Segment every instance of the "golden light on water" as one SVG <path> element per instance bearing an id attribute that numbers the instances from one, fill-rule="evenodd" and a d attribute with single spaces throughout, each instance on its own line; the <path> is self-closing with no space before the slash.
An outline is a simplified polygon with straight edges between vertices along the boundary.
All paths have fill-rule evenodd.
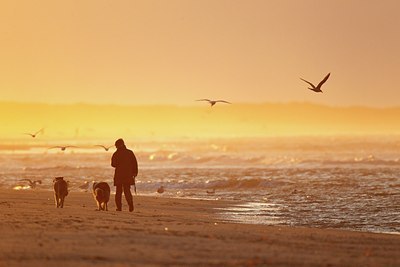
<path id="1" fill-rule="evenodd" d="M 20 190 L 26 190 L 33 189 L 28 185 L 17 185 L 15 186 L 11 189 L 19 191 Z"/>
<path id="2" fill-rule="evenodd" d="M 51 0 L 1 0 L 0 5 L 0 154 L 1 224 L 3 242 L 0 246 L 0 260 L 5 265 L 41 266 L 77 262 L 87 266 L 104 263 L 115 265 L 134 262 L 150 265 L 216 265 L 284 265 L 291 266 L 316 264 L 335 265 L 342 261 L 354 266 L 397 266 L 396 241 L 389 235 L 371 235 L 366 232 L 399 234 L 399 197 L 400 105 L 399 89 L 400 79 L 400 1 L 329 0 L 118 0 L 55 1 Z M 140 168 L 134 183 L 134 214 L 126 215 L 126 202 L 114 212 L 115 181 L 111 158 L 116 149 L 114 142 L 120 137 L 135 154 Z M 109 213 L 94 212 L 93 184 L 101 181 L 109 183 L 111 191 Z M 69 190 L 65 209 L 55 209 L 52 195 L 59 193 L 53 181 L 55 177 L 64 177 Z M 309 91 L 324 78 L 323 91 Z M 210 232 L 210 226 L 222 229 Z"/>
<path id="3" fill-rule="evenodd" d="M 171 160 L 175 158 L 175 157 L 179 154 L 175 152 L 173 153 L 171 153 L 166 157 Z"/>

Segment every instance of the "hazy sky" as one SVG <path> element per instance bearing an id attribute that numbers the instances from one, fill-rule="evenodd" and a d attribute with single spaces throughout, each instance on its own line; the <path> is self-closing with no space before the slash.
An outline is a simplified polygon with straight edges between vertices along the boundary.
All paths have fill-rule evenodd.
<path id="1" fill-rule="evenodd" d="M 78 102 L 128 104 L 162 104 L 201 105 L 193 100 L 200 98 L 223 98 L 233 102 L 277 102 L 308 101 L 333 105 L 400 106 L 400 1 L 396 0 L 239 0 L 145 0 L 141 1 L 93 0 L 60 1 L 2 0 L 0 4 L 0 100 L 34 101 L 51 103 Z M 323 88 L 324 94 L 316 94 L 306 89 L 306 85 L 299 77 L 318 83 L 329 72 L 333 73 Z"/>

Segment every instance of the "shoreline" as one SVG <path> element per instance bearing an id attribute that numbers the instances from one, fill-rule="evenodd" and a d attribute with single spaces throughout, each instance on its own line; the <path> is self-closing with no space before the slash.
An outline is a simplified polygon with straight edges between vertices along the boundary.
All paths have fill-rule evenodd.
<path id="1" fill-rule="evenodd" d="M 228 208 L 233 202 L 221 200 L 217 201 L 145 196 L 134 196 L 135 212 L 129 213 L 123 199 L 123 212 L 116 212 L 113 197 L 110 199 L 108 212 L 95 211 L 96 205 L 91 193 L 72 192 L 66 197 L 64 209 L 55 209 L 52 191 L 17 191 L 0 189 L 0 212 L 2 219 L 0 223 L 1 236 L 0 247 L 0 266 L 130 266 L 134 265 L 147 266 L 293 266 L 400 266 L 400 258 L 398 252 L 400 248 L 400 235 L 395 234 L 375 233 L 330 229 L 235 223 L 224 221 L 218 218 L 218 208 Z"/>
<path id="2" fill-rule="evenodd" d="M 196 197 L 190 196 L 175 196 L 170 194 L 144 193 L 142 192 L 138 195 L 134 195 L 132 190 L 133 197 L 157 198 L 180 200 L 207 201 L 215 202 L 215 212 L 214 216 L 220 220 L 227 223 L 232 223 L 253 225 L 297 227 L 306 227 L 318 229 L 324 229 L 341 230 L 364 233 L 372 233 L 385 234 L 400 235 L 400 232 L 396 231 L 387 231 L 355 229 L 338 227 L 320 226 L 316 226 L 292 225 L 286 222 L 277 220 L 255 220 L 250 218 L 259 217 L 260 215 L 257 211 L 258 205 L 263 204 L 268 205 L 268 203 L 255 201 L 235 200 L 223 198 L 216 195 L 207 195 L 203 197 L 197 196 Z M 42 188 L 36 189 L 10 189 L 0 188 L 0 192 L 3 190 L 8 191 L 8 190 L 24 192 L 31 192 L 40 191 L 52 194 L 52 189 L 46 189 Z M 111 191 L 110 202 L 113 204 L 115 194 L 114 187 L 111 187 Z M 91 188 L 86 191 L 82 190 L 73 192 L 76 193 L 89 194 L 91 197 Z M 256 207 L 251 208 L 251 204 L 256 204 Z M 221 206 L 217 203 L 223 204 Z"/>

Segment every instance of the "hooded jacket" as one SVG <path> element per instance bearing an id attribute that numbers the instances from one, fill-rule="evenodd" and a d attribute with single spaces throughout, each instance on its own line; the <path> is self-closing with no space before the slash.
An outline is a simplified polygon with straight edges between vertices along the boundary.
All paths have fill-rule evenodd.
<path id="1" fill-rule="evenodd" d="M 132 185 L 134 184 L 134 177 L 136 177 L 138 173 L 138 166 L 136 158 L 133 152 L 127 148 L 123 145 L 116 150 L 113 155 L 111 161 L 111 166 L 115 168 L 114 179 L 114 186 L 125 184 Z"/>

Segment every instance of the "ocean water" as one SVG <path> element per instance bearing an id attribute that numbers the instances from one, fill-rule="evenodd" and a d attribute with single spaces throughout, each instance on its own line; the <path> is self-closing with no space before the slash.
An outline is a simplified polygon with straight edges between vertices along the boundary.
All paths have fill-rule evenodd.
<path id="1" fill-rule="evenodd" d="M 221 220 L 259 224 L 300 226 L 342 229 L 400 234 L 400 137 L 381 137 L 310 137 L 201 140 L 165 141 L 128 143 L 128 147 L 134 150 L 139 163 L 139 174 L 137 178 L 137 194 L 148 195 L 157 195 L 156 190 L 161 186 L 166 187 L 163 196 L 182 198 L 196 198 L 216 201 L 223 200 L 231 200 L 233 205 L 226 209 L 217 210 Z M 47 149 L 50 145 L 44 142 L 3 142 L 0 146 L 0 187 L 15 190 L 34 190 L 25 179 L 42 181 L 35 187 L 44 190 L 52 190 L 52 178 L 58 176 L 64 176 L 73 191 L 85 191 L 84 182 L 105 181 L 112 183 L 113 169 L 110 165 L 110 158 L 114 150 L 107 151 L 94 147 L 92 142 L 86 140 L 73 143 L 79 147 L 65 150 Z"/>

